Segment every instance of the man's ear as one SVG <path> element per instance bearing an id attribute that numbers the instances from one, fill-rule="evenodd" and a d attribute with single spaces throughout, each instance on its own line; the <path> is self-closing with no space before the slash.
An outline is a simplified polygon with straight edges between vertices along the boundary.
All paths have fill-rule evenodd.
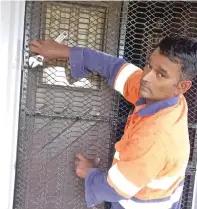
<path id="1" fill-rule="evenodd" d="M 188 80 L 184 80 L 184 81 L 179 82 L 178 87 L 177 85 L 176 95 L 183 94 L 188 91 L 191 87 L 192 85 L 192 81 Z"/>

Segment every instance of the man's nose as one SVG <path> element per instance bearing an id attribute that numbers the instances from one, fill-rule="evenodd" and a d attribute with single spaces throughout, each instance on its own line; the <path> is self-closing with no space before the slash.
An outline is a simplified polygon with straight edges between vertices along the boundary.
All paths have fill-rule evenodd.
<path id="1" fill-rule="evenodd" d="M 151 82 L 153 78 L 153 72 L 151 69 L 150 71 L 144 74 L 142 78 L 143 81 L 147 82 Z"/>

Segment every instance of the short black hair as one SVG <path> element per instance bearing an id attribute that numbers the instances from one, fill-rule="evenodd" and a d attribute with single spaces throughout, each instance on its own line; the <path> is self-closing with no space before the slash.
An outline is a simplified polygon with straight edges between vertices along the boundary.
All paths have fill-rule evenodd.
<path id="1" fill-rule="evenodd" d="M 166 37 L 158 44 L 158 46 L 161 54 L 168 57 L 172 62 L 181 63 L 183 67 L 182 68 L 183 78 L 186 79 L 192 80 L 197 74 L 197 39 L 192 38 L 183 36 L 175 35 L 171 35 Z"/>

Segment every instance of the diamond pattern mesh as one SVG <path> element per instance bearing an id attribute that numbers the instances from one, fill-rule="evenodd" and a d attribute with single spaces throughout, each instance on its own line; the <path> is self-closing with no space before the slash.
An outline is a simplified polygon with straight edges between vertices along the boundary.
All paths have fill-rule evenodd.
<path id="1" fill-rule="evenodd" d="M 178 2 L 172 1 L 164 2 L 158 2 L 153 1 L 149 2 L 130 2 L 128 6 L 127 24 L 126 31 L 124 50 L 124 57 L 126 60 L 143 68 L 145 62 L 148 56 L 149 56 L 156 45 L 162 38 L 171 33 L 175 33 L 185 35 L 192 37 L 196 37 L 197 27 L 197 3 L 187 2 Z M 192 204 L 192 196 L 194 180 L 194 174 L 196 169 L 197 155 L 197 148 L 196 125 L 197 115 L 196 111 L 197 93 L 196 89 L 197 78 L 195 78 L 191 89 L 186 95 L 188 103 L 189 110 L 188 114 L 189 118 L 189 129 L 191 150 L 189 166 L 188 165 L 187 174 L 185 180 L 184 191 L 182 201 L 182 208 L 186 208 L 190 209 Z"/>
<path id="2" fill-rule="evenodd" d="M 36 2 L 27 1 L 26 6 L 26 11 L 24 41 L 24 60 L 22 84 L 17 160 L 14 205 L 14 209 L 56 209 L 70 208 L 82 209 L 86 208 L 84 197 L 84 182 L 75 176 L 74 167 L 75 153 L 80 152 L 84 153 L 87 158 L 91 159 L 96 156 L 101 158 L 101 166 L 106 170 L 110 165 L 115 141 L 119 140 L 122 135 L 126 119 L 133 106 L 127 102 L 119 95 L 114 92 L 107 84 L 106 80 L 95 74 L 91 74 L 86 78 L 76 80 L 71 77 L 70 67 L 67 62 L 60 60 L 51 61 L 36 69 L 30 69 L 28 65 L 29 51 L 28 43 L 30 39 L 42 39 L 55 38 L 65 29 L 68 33 L 68 39 L 64 42 L 70 46 L 85 46 L 106 52 L 116 56 L 123 57 L 128 61 L 142 67 L 146 59 L 160 39 L 172 32 L 196 37 L 197 3 L 187 2 L 137 2 L 73 2 Z M 196 122 L 197 118 L 196 107 L 196 97 L 197 80 L 194 78 L 194 84 L 191 90 L 186 95 L 189 107 L 189 117 L 191 150 L 190 161 L 187 172 L 182 203 L 182 208 L 191 208 L 195 166 L 197 160 L 196 145 Z M 105 208 L 103 205 L 94 208 Z"/>
<path id="3" fill-rule="evenodd" d="M 60 60 L 51 61 L 43 66 L 33 70 L 28 67 L 29 49 L 28 43 L 30 39 L 41 39 L 55 38 L 65 29 L 68 33 L 68 39 L 64 42 L 70 46 L 85 46 L 117 55 L 118 51 L 118 38 L 117 36 L 119 29 L 121 9 L 121 3 L 95 2 L 96 3 L 80 2 L 27 2 L 26 7 L 25 32 L 24 53 L 24 63 L 21 100 L 19 141 L 18 146 L 17 165 L 14 208 L 35 209 L 73 208 L 80 209 L 86 208 L 84 193 L 84 182 L 75 176 L 74 167 L 75 154 L 79 152 L 83 153 L 87 158 L 92 159 L 96 156 L 101 158 L 101 164 L 104 169 L 109 167 L 111 156 L 111 149 L 115 135 L 114 131 L 117 125 L 118 101 L 118 96 L 114 92 L 107 84 L 106 80 L 95 74 L 90 74 L 88 78 L 75 80 L 71 77 L 69 64 L 67 62 Z M 103 204 L 96 208 L 104 208 Z"/>

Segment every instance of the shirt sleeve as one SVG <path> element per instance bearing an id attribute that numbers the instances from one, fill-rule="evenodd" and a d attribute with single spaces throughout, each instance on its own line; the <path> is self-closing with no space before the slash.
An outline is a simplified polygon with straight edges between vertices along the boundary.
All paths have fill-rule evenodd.
<path id="1" fill-rule="evenodd" d="M 111 187 L 107 181 L 107 172 L 103 172 L 102 170 L 98 169 L 92 169 L 88 174 L 85 181 L 85 195 L 87 206 L 88 207 L 92 207 L 102 203 L 105 201 L 110 202 L 119 202 L 120 200 L 124 200 L 125 198 L 118 194 L 113 187 Z"/>
<path id="2" fill-rule="evenodd" d="M 136 195 L 141 189 L 145 187 L 156 178 L 161 171 L 164 167 L 166 163 L 166 154 L 165 147 L 162 143 L 162 133 L 152 131 L 151 135 L 147 129 L 139 139 L 139 133 L 131 137 L 125 147 L 122 147 L 123 150 L 118 158 L 114 164 L 109 170 L 107 180 L 110 186 L 114 188 L 118 194 L 128 199 Z M 119 143 L 117 146 L 121 146 Z"/>
<path id="3" fill-rule="evenodd" d="M 89 72 L 96 72 L 103 77 L 107 78 L 109 85 L 119 92 L 129 101 L 134 104 L 138 99 L 139 84 L 141 79 L 142 71 L 136 66 L 132 64 L 127 63 L 124 59 L 120 58 L 98 51 L 93 50 L 88 48 L 76 47 L 72 47 L 74 48 L 70 48 L 70 63 L 72 76 L 77 79 L 78 78 L 82 78 L 87 76 Z"/>

